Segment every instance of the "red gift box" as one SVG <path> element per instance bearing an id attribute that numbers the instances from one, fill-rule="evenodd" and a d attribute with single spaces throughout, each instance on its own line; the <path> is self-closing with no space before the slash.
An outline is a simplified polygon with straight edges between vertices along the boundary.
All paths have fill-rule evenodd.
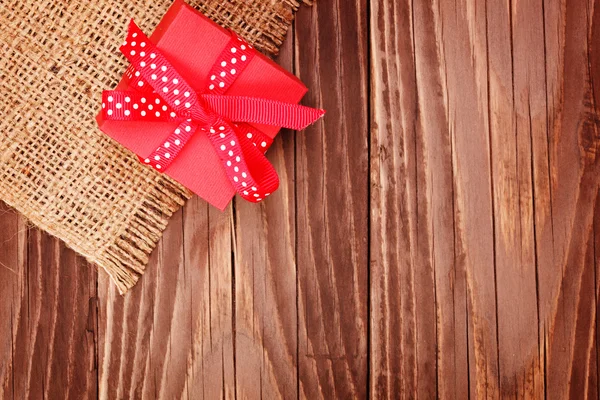
<path id="1" fill-rule="evenodd" d="M 200 93 L 207 87 L 210 73 L 217 59 L 231 40 L 231 33 L 216 24 L 180 0 L 176 0 L 156 28 L 150 39 L 191 87 L 195 91 Z M 206 132 L 198 130 L 189 140 L 184 147 L 170 163 L 164 172 L 221 210 L 225 208 L 235 193 L 235 189 L 225 171 L 216 149 L 209 139 Z M 288 103 L 297 104 L 307 91 L 303 83 L 262 54 L 257 52 L 227 90 L 226 96 L 239 96 L 258 97 Z M 142 157 L 152 153 L 179 126 L 177 121 L 151 121 L 143 120 L 127 121 L 111 120 L 100 114 L 97 118 L 100 129 L 126 147 Z M 115 90 L 135 90 L 135 79 L 129 74 L 125 74 Z M 256 124 L 249 124 L 273 139 L 282 127 Z M 264 147 L 270 146 L 270 140 L 263 143 Z"/>

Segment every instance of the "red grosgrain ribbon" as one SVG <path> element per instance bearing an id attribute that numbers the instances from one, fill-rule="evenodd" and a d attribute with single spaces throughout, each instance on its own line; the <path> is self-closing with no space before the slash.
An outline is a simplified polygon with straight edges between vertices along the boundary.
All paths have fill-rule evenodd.
<path id="1" fill-rule="evenodd" d="M 142 158 L 144 162 L 159 171 L 165 171 L 192 136 L 199 130 L 205 132 L 213 145 L 233 186 L 242 197 L 251 202 L 259 202 L 278 188 L 279 181 L 276 172 L 264 155 L 273 140 L 249 123 L 279 126 L 297 130 L 303 129 L 320 118 L 324 114 L 322 110 L 260 98 L 237 96 L 228 96 L 224 94 L 256 54 L 253 47 L 232 32 L 232 38 L 220 55 L 211 70 L 203 93 L 196 93 L 132 20 L 130 24 L 127 39 L 120 49 L 132 65 L 126 71 L 135 90 L 121 91 L 103 91 L 103 118 L 110 120 L 132 121 L 136 120 L 159 121 L 178 121 L 179 125 L 152 154 Z"/>

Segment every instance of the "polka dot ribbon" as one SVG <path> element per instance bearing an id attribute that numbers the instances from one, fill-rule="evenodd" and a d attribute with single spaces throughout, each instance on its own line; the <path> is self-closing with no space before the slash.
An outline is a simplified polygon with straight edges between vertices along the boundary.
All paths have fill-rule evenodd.
<path id="1" fill-rule="evenodd" d="M 225 94 L 232 84 L 256 54 L 253 47 L 232 32 L 232 38 L 213 65 L 202 93 L 195 92 L 158 49 L 131 20 L 127 39 L 120 48 L 131 64 L 126 73 L 134 90 L 120 91 L 104 91 L 102 98 L 102 116 L 107 120 L 132 121 L 137 120 L 156 121 L 174 121 L 180 124 L 152 154 L 140 155 L 140 160 L 158 171 L 164 172 L 194 134 L 200 131 L 207 135 L 215 149 L 230 181 L 238 193 L 245 199 L 252 202 L 259 202 L 277 189 L 279 183 L 277 174 L 264 154 L 272 142 L 271 138 L 249 124 L 264 124 L 300 130 L 316 121 L 324 114 L 322 110 L 260 98 L 239 96 L 229 96 Z"/>

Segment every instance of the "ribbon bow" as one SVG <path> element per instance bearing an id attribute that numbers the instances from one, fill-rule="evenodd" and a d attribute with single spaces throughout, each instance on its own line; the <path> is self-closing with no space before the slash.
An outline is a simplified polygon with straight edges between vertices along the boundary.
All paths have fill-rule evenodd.
<path id="1" fill-rule="evenodd" d="M 252 97 L 223 95 L 256 54 L 252 46 L 232 32 L 232 38 L 211 69 L 204 93 L 196 93 L 180 75 L 153 43 L 147 38 L 131 19 L 127 39 L 119 49 L 131 63 L 126 73 L 136 90 L 103 92 L 102 107 L 103 118 L 110 120 L 130 121 L 135 120 L 160 121 L 178 121 L 179 125 L 152 154 L 139 159 L 156 170 L 164 172 L 194 134 L 199 130 L 207 135 L 215 149 L 230 181 L 237 192 L 245 199 L 252 202 L 259 202 L 278 188 L 279 182 L 277 174 L 264 153 L 273 140 L 249 123 L 278 126 L 298 130 L 303 129 L 320 118 L 325 111 L 293 104 Z"/>

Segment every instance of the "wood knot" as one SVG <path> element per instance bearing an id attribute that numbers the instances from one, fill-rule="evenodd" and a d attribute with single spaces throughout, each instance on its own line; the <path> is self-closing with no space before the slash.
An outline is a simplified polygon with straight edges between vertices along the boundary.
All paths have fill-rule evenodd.
<path id="1" fill-rule="evenodd" d="M 578 127 L 578 135 L 581 154 L 585 162 L 593 162 L 596 160 L 600 144 L 600 131 L 599 127 L 600 123 L 600 116 L 595 112 L 587 112 L 581 120 Z"/>

